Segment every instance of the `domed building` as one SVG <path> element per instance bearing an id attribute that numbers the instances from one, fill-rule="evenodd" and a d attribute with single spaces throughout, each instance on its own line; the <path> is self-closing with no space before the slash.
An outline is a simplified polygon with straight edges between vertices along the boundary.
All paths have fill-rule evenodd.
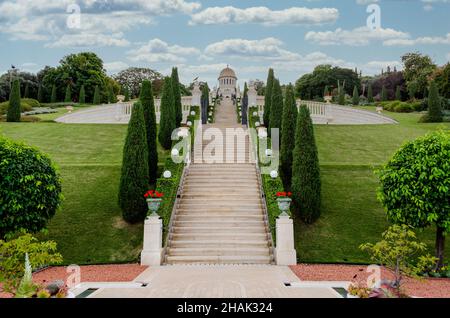
<path id="1" fill-rule="evenodd" d="M 223 70 L 222 70 L 219 76 L 218 81 L 219 79 L 219 84 L 218 95 L 223 97 L 223 99 L 230 98 L 230 99 L 237 94 L 237 78 L 236 74 L 233 69 L 232 69 L 227 66 L 228 67 Z"/>

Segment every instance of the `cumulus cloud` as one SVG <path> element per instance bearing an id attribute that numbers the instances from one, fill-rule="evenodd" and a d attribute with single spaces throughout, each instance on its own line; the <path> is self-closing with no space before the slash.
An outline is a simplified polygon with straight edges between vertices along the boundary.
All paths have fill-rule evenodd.
<path id="1" fill-rule="evenodd" d="M 326 31 L 320 32 L 310 31 L 305 36 L 305 40 L 313 42 L 322 45 L 339 45 L 362 46 L 370 44 L 373 41 L 384 41 L 394 39 L 405 39 L 409 38 L 409 34 L 407 33 L 389 28 L 384 29 L 382 28 L 374 30 L 364 26 L 350 30 L 346 30 L 339 28 L 334 31 Z"/>
<path id="2" fill-rule="evenodd" d="M 211 7 L 192 15 L 190 25 L 203 24 L 232 24 L 259 23 L 267 25 L 293 24 L 297 25 L 306 24 L 314 24 L 333 23 L 339 18 L 339 11 L 334 8 L 314 8 L 312 9 L 300 7 L 294 7 L 283 10 L 277 11 L 272 10 L 266 7 L 254 7 L 243 9 L 230 6 L 224 7 Z"/>
<path id="3" fill-rule="evenodd" d="M 275 60 L 278 59 L 287 60 L 285 59 L 293 60 L 299 57 L 299 55 L 291 52 L 282 48 L 284 43 L 278 39 L 271 37 L 259 40 L 237 39 L 228 39 L 208 45 L 205 50 L 205 54 L 208 56 L 236 57 L 248 59 L 258 58 Z"/>
<path id="4" fill-rule="evenodd" d="M 388 40 L 383 43 L 383 45 L 388 46 L 404 46 L 423 45 L 450 44 L 450 34 L 449 32 L 446 36 L 442 37 L 421 37 L 414 39 L 394 39 Z"/>
<path id="5" fill-rule="evenodd" d="M 169 15 L 177 13 L 189 14 L 201 8 L 201 3 L 183 0 L 80 0 L 76 1 L 70 0 L 7 0 L 0 3 L 0 32 L 9 35 L 11 39 L 22 40 L 49 41 L 47 46 L 52 47 L 93 45 L 98 46 L 123 46 L 129 44 L 122 33 L 138 25 L 147 25 L 155 22 L 155 17 Z M 67 21 L 72 17 L 78 16 L 78 9 L 70 6 L 77 2 L 81 8 L 80 23 L 77 28 L 68 28 Z M 81 40 L 86 37 L 86 44 Z"/>
<path id="6" fill-rule="evenodd" d="M 129 67 L 130 66 L 126 63 L 121 61 L 113 61 L 115 62 L 110 62 L 104 63 L 104 67 L 107 71 L 109 73 L 115 73 L 125 69 Z"/>
<path id="7" fill-rule="evenodd" d="M 177 45 L 171 45 L 159 39 L 154 39 L 136 49 L 131 50 L 127 52 L 128 58 L 132 61 L 136 62 L 159 63 L 181 63 L 185 62 L 187 56 L 191 56 L 200 55 L 200 51 L 196 48 L 190 47 L 184 47 Z"/>

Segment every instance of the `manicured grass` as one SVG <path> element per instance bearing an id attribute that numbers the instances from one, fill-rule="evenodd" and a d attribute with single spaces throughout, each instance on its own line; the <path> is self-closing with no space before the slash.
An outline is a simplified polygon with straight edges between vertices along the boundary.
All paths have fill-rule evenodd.
<path id="1" fill-rule="evenodd" d="M 65 198 L 60 210 L 48 225 L 48 235 L 41 237 L 56 241 L 66 264 L 88 264 L 97 263 L 128 262 L 137 260 L 142 243 L 142 225 L 128 225 L 121 220 L 121 212 L 117 203 L 117 194 L 121 168 L 122 156 L 122 150 L 127 129 L 127 125 L 69 125 L 39 122 L 41 123 L 24 123 L 18 124 L 0 123 L 0 133 L 16 140 L 20 140 L 37 147 L 49 155 L 59 168 L 63 182 L 63 194 Z M 163 163 L 168 153 L 160 150 L 159 162 Z"/>
<path id="2" fill-rule="evenodd" d="M 415 113 L 408 114 L 392 113 L 384 113 L 400 122 L 397 125 L 355 126 L 315 126 L 315 131 L 318 144 L 323 187 L 322 214 L 320 219 L 313 225 L 308 226 L 296 220 L 295 235 L 299 261 L 304 262 L 366 263 L 370 262 L 366 254 L 360 251 L 358 247 L 361 243 L 378 241 L 388 225 L 385 212 L 376 197 L 376 190 L 378 186 L 378 179 L 374 172 L 376 168 L 387 162 L 399 147 L 404 143 L 437 129 L 450 129 L 450 124 L 417 124 L 418 119 L 422 115 Z M 434 238 L 434 228 L 430 228 L 420 233 L 419 237 L 429 244 L 431 253 L 433 252 Z M 450 249 L 447 244 L 446 256 L 450 259 Z"/>

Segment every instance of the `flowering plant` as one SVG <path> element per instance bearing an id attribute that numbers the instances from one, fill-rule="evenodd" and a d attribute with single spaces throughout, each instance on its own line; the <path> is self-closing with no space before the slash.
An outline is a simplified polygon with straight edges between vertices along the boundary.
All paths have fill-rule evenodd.
<path id="1" fill-rule="evenodd" d="M 290 192 L 277 192 L 276 196 L 279 198 L 288 198 L 292 196 L 292 193 Z"/>
<path id="2" fill-rule="evenodd" d="M 154 190 L 149 190 L 149 191 L 145 193 L 144 197 L 148 199 L 153 198 L 161 198 L 165 195 L 164 194 Z"/>

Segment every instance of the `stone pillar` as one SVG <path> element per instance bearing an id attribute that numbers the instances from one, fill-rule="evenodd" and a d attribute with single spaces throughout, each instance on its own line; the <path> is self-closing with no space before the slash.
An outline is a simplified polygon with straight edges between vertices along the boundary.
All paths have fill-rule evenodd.
<path id="1" fill-rule="evenodd" d="M 294 235 L 293 220 L 288 216 L 280 216 L 276 221 L 276 243 L 275 254 L 276 264 L 285 266 L 290 265 L 296 265 L 297 263 L 295 246 L 294 241 Z"/>
<path id="2" fill-rule="evenodd" d="M 141 255 L 141 265 L 152 266 L 160 266 L 162 263 L 163 250 L 162 245 L 162 240 L 163 228 L 162 219 L 159 218 L 159 216 L 150 216 L 145 220 L 144 231 L 144 244 L 143 249 Z"/>

